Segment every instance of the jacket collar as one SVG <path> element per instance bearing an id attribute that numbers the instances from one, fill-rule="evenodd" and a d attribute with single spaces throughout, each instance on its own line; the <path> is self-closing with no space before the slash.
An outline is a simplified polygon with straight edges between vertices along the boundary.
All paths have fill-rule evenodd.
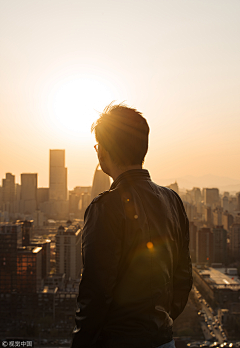
<path id="1" fill-rule="evenodd" d="M 115 189 L 122 181 L 133 182 L 137 180 L 151 180 L 148 170 L 144 169 L 134 169 L 126 171 L 118 176 L 112 184 L 110 188 L 110 190 Z"/>

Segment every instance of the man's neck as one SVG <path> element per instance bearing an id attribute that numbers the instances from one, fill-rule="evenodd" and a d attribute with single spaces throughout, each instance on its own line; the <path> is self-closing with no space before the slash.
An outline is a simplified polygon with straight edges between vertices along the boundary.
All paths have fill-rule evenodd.
<path id="1" fill-rule="evenodd" d="M 119 175 L 120 175 L 125 172 L 130 170 L 137 169 L 142 169 L 142 165 L 129 165 L 131 166 L 121 167 L 123 168 L 117 167 L 115 166 L 111 168 L 111 175 L 110 175 L 114 181 Z"/>

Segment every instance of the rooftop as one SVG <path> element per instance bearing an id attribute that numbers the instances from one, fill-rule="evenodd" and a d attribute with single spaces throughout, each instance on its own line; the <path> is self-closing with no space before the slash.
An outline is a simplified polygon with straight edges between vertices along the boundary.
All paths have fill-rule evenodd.
<path id="1" fill-rule="evenodd" d="M 36 254 L 43 249 L 41 248 L 43 247 L 29 246 L 23 246 L 25 247 L 21 247 L 17 249 L 17 253 L 31 253 L 29 254 L 33 253 Z"/>
<path id="2" fill-rule="evenodd" d="M 227 269 L 225 268 L 219 268 L 217 269 L 210 267 L 206 270 L 198 270 L 199 274 L 203 277 L 204 277 L 207 282 L 210 283 L 211 287 L 218 288 L 216 289 L 225 288 L 230 288 L 233 290 L 240 290 L 240 281 L 237 275 L 230 275 L 225 273 Z"/>
<path id="3" fill-rule="evenodd" d="M 15 222 L 17 223 L 9 222 L 0 222 L 0 226 L 12 226 L 10 227 L 18 225 L 23 225 L 23 222 Z"/>

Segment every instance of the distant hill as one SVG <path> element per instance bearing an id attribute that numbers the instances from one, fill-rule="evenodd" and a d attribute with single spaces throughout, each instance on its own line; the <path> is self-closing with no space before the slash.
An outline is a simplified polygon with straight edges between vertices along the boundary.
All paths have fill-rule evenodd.
<path id="1" fill-rule="evenodd" d="M 206 174 L 208 175 L 198 176 L 200 177 L 190 175 L 184 176 L 183 177 L 167 178 L 155 180 L 157 184 L 164 186 L 169 185 L 175 182 L 176 180 L 180 189 L 186 188 L 184 189 L 191 189 L 194 187 L 205 188 L 203 187 L 214 188 L 219 188 L 220 191 L 239 192 L 240 190 L 240 180 L 227 177 L 223 177 L 210 174 Z"/>

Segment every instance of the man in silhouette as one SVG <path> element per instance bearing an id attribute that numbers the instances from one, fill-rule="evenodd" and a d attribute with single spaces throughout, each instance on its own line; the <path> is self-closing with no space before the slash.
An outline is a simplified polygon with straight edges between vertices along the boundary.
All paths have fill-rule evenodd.
<path id="1" fill-rule="evenodd" d="M 107 348 L 137 348 L 174 347 L 172 332 L 172 324 L 185 307 L 192 284 L 192 271 L 189 253 L 189 229 L 188 220 L 181 200 L 175 192 L 152 182 L 148 171 L 141 168 L 148 149 L 148 140 L 149 128 L 147 122 L 140 112 L 123 104 L 117 105 L 109 104 L 92 127 L 97 143 L 95 147 L 102 170 L 112 178 L 113 182 L 109 190 L 104 192 L 95 198 L 86 210 L 82 244 L 83 272 L 77 301 L 76 326 L 73 332 L 72 348 L 102 347 Z"/>

